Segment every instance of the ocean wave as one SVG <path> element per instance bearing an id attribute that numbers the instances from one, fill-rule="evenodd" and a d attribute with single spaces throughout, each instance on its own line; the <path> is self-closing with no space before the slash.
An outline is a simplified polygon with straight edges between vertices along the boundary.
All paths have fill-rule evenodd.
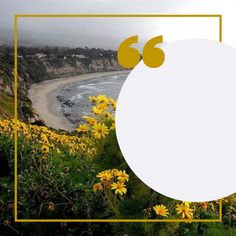
<path id="1" fill-rule="evenodd" d="M 95 84 L 83 84 L 78 86 L 77 85 L 77 89 L 82 89 L 95 90 L 97 89 L 95 85 L 94 87 Z"/>
<path id="2" fill-rule="evenodd" d="M 85 93 L 81 93 L 77 94 L 73 96 L 69 99 L 70 101 L 79 100 L 83 99 L 84 98 L 83 94 Z"/>
<path id="3" fill-rule="evenodd" d="M 114 84 L 114 81 L 106 81 L 102 82 L 99 82 L 98 85 L 112 84 Z"/>
<path id="4" fill-rule="evenodd" d="M 116 75 L 111 77 L 113 78 L 111 79 L 116 79 L 120 77 L 120 75 Z"/>

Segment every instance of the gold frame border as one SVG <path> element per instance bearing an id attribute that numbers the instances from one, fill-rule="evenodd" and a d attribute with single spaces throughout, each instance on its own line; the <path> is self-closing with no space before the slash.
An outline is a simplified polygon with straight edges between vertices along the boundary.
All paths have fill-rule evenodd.
<path id="1" fill-rule="evenodd" d="M 219 219 L 191 219 L 193 220 L 183 219 L 17 219 L 17 204 L 18 200 L 17 183 L 17 134 L 18 102 L 17 98 L 18 78 L 18 40 L 18 18 L 49 18 L 64 17 L 73 18 L 77 17 L 84 18 L 129 18 L 144 17 L 171 18 L 180 18 L 178 17 L 189 18 L 187 17 L 194 18 L 200 17 L 207 18 L 219 18 L 219 42 L 222 42 L 222 15 L 218 14 L 16 14 L 14 17 L 14 111 L 15 115 L 14 118 L 15 122 L 14 135 L 14 194 L 14 216 L 15 222 L 108 222 L 124 222 L 129 223 L 133 222 L 154 223 L 161 222 L 168 223 L 172 222 L 176 223 L 185 222 L 204 222 L 208 223 L 213 222 L 222 222 L 222 199 L 219 200 Z"/>

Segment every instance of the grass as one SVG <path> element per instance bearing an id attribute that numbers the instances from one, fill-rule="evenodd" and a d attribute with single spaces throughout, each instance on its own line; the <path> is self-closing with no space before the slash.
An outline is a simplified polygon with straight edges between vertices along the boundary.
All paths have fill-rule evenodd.
<path id="1" fill-rule="evenodd" d="M 11 96 L 10 96 L 0 93 L 0 117 L 2 117 L 6 116 L 10 118 L 13 118 L 14 114 L 14 98 Z"/>
<path id="2" fill-rule="evenodd" d="M 208 228 L 208 230 L 206 232 L 205 236 L 236 236 L 236 229 L 234 228 L 227 229 L 221 228 Z"/>

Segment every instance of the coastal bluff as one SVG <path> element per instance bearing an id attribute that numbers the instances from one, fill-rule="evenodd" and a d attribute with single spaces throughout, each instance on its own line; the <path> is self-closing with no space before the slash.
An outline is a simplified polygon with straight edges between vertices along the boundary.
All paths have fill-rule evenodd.
<path id="1" fill-rule="evenodd" d="M 118 64 L 117 57 L 117 51 L 93 48 L 77 48 L 73 49 L 69 48 L 52 47 L 36 48 L 18 47 L 18 85 L 19 117 L 23 120 L 33 122 L 37 121 L 37 116 L 33 110 L 31 102 L 28 96 L 29 87 L 33 84 L 52 79 L 63 78 L 67 79 L 67 77 L 76 76 L 89 73 L 114 71 L 123 70 L 123 68 Z M 0 48 L 0 94 L 9 97 L 13 102 L 14 86 L 14 48 L 3 45 Z M 0 114 L 5 114 L 4 109 L 0 108 Z"/>

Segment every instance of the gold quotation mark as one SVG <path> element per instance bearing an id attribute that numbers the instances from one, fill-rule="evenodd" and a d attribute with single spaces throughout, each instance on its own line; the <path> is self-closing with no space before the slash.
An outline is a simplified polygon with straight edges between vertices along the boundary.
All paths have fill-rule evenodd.
<path id="1" fill-rule="evenodd" d="M 118 49 L 118 63 L 125 68 L 132 68 L 136 66 L 140 60 L 140 55 L 139 51 L 135 48 L 130 47 L 130 45 L 138 42 L 138 35 L 128 38 L 121 43 Z"/>
<path id="2" fill-rule="evenodd" d="M 118 63 L 125 68 L 130 69 L 134 67 L 139 63 L 141 56 L 139 52 L 136 48 L 131 47 L 131 45 L 137 43 L 138 41 L 138 37 L 137 35 L 128 38 L 123 41 L 120 45 L 118 49 Z M 160 66 L 164 63 L 165 57 L 164 51 L 162 49 L 155 47 L 158 43 L 159 44 L 163 42 L 163 36 L 158 36 L 151 39 L 144 45 L 142 53 L 142 58 L 145 65 L 151 68 L 156 68 Z"/>

